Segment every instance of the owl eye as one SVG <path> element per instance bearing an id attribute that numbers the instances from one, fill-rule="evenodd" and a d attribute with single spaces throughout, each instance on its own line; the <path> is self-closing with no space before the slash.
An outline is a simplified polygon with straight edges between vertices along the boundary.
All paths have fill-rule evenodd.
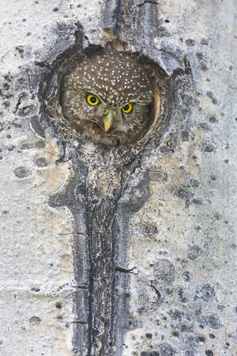
<path id="1" fill-rule="evenodd" d="M 123 108 L 122 106 L 122 111 L 125 113 L 130 113 L 132 110 L 133 109 L 133 105 L 132 104 L 129 104 L 125 105 Z"/>
<path id="2" fill-rule="evenodd" d="M 92 105 L 93 106 L 97 105 L 101 102 L 100 101 L 97 97 L 97 96 L 91 94 L 89 95 L 88 95 L 86 99 L 88 104 Z"/>

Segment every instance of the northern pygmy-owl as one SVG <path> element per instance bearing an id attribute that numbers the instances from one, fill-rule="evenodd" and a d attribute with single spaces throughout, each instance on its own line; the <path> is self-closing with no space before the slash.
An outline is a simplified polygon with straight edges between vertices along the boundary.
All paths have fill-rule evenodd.
<path id="1" fill-rule="evenodd" d="M 64 117 L 68 120 L 71 126 L 82 136 L 96 143 L 102 143 L 108 145 L 132 144 L 144 137 L 152 123 L 152 109 L 154 93 L 154 82 L 151 74 L 146 67 L 140 64 L 132 55 L 119 52 L 107 51 L 94 53 L 79 60 L 69 68 L 62 79 L 61 94 L 60 102 L 62 107 Z"/>

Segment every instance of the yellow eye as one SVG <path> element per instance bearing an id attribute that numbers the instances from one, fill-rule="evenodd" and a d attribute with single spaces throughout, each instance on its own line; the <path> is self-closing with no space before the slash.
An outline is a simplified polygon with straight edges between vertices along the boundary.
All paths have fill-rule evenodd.
<path id="1" fill-rule="evenodd" d="M 86 99 L 88 104 L 92 105 L 94 106 L 99 104 L 100 102 L 100 101 L 97 97 L 97 96 L 90 94 L 89 94 Z"/>
<path id="2" fill-rule="evenodd" d="M 123 108 L 122 106 L 122 111 L 127 114 L 128 113 L 130 113 L 132 111 L 133 107 L 133 105 L 132 104 L 129 104 L 125 105 Z"/>

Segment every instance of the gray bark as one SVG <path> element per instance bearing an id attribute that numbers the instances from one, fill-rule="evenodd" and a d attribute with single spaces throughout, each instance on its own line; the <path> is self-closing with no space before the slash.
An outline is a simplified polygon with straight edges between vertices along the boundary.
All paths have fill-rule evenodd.
<path id="1" fill-rule="evenodd" d="M 47 3 L 31 2 L 26 8 L 21 0 L 11 3 L 3 0 L 4 16 L 1 20 L 1 71 L 2 75 L 1 96 L 0 150 L 1 204 L 1 286 L 0 355 L 19 355 L 142 356 L 235 355 L 237 351 L 236 304 L 236 187 L 234 154 L 236 149 L 236 119 L 234 115 L 234 97 L 236 86 L 233 64 L 236 59 L 234 51 L 234 2 L 142 1 L 75 1 L 58 3 L 54 0 Z M 85 142 L 80 144 L 66 135 L 45 113 L 45 102 L 51 98 L 57 84 L 53 73 L 74 51 L 83 51 L 90 45 L 106 46 L 110 41 L 113 48 L 126 50 L 146 56 L 156 64 L 167 87 L 163 125 L 156 128 L 144 144 L 129 148 L 116 148 L 105 150 L 91 143 Z"/>

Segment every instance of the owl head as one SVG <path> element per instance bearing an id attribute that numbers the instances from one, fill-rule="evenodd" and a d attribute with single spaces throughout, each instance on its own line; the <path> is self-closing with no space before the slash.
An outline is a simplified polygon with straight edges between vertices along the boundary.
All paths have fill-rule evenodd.
<path id="1" fill-rule="evenodd" d="M 119 52 L 105 51 L 86 56 L 73 63 L 63 76 L 62 81 L 60 104 L 61 104 L 63 115 L 69 123 L 81 136 L 94 142 L 113 146 L 121 144 L 133 144 L 143 138 L 149 130 L 153 120 L 152 115 L 154 95 L 154 81 L 150 71 L 136 60 L 132 55 Z"/>

